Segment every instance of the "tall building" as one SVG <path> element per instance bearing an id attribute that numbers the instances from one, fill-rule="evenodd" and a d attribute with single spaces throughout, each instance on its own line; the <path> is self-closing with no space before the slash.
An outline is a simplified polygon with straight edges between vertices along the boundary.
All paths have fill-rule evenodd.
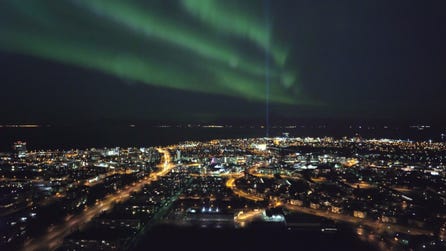
<path id="1" fill-rule="evenodd" d="M 27 143 L 23 141 L 17 141 L 13 143 L 13 148 L 15 155 L 19 158 L 23 158 L 27 156 L 27 149 L 26 147 Z"/>
<path id="2" fill-rule="evenodd" d="M 178 150 L 176 152 L 176 161 L 180 161 L 181 159 L 181 152 L 182 151 Z"/>

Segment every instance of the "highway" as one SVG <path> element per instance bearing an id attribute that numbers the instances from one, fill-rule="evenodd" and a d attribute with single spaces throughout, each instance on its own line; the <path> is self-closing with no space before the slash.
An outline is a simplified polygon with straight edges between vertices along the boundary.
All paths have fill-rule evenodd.
<path id="1" fill-rule="evenodd" d="M 20 211 L 33 206 L 44 206 L 49 204 L 61 198 L 65 197 L 67 186 L 59 189 L 58 193 L 37 202 L 35 201 L 30 201 L 25 205 L 21 207 L 12 207 L 8 210 L 4 211 L 0 214 L 1 217 Z M 90 178 L 77 181 L 73 182 L 72 185 L 76 186 L 80 184 L 91 187 L 97 185 L 101 183 L 108 177 L 118 174 L 129 174 L 133 172 L 130 170 L 125 171 L 121 170 L 119 171 L 113 170 L 106 173 L 98 175 L 97 178 Z M 20 182 L 18 181 L 36 183 L 48 182 L 48 180 L 45 180 L 40 177 L 39 178 L 27 180 L 26 179 L 8 178 L 0 178 L 0 182 Z M 68 176 L 65 176 L 64 179 L 68 179 Z"/>
<path id="2" fill-rule="evenodd" d="M 113 194 L 108 195 L 91 207 L 86 207 L 82 213 L 68 218 L 62 224 L 49 228 L 47 234 L 38 238 L 29 240 L 25 242 L 22 250 L 26 251 L 41 250 L 54 250 L 62 244 L 65 237 L 72 233 L 72 232 L 82 228 L 95 217 L 103 212 L 111 209 L 117 203 L 125 201 L 129 198 L 131 193 L 140 191 L 146 185 L 169 173 L 175 166 L 172 162 L 170 154 L 168 150 L 161 148 L 156 148 L 163 156 L 160 164 L 157 165 L 159 170 L 151 174 L 143 179 L 128 186 Z"/>

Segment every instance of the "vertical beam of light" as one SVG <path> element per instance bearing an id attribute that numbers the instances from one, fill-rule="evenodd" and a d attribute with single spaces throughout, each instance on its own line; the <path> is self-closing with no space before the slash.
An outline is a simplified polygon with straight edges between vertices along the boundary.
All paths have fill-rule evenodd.
<path id="1" fill-rule="evenodd" d="M 270 65 L 270 58 L 269 54 L 271 45 L 270 37 L 269 36 L 265 36 L 265 88 L 265 121 L 266 137 L 269 137 L 269 129 L 270 125 L 269 124 L 270 120 L 269 115 L 270 114 L 269 107 L 270 85 L 270 71 L 269 73 Z M 265 22 L 266 30 L 269 30 L 270 26 L 270 4 L 269 0 L 264 0 L 264 8 Z"/>

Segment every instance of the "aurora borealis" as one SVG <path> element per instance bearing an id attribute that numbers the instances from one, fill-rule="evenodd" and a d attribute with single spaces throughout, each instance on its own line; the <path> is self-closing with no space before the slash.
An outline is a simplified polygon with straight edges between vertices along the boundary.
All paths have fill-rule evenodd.
<path id="1" fill-rule="evenodd" d="M 186 120 L 212 120 L 222 118 L 253 118 L 262 119 L 265 115 L 265 100 L 271 101 L 271 117 L 304 118 L 443 118 L 440 111 L 445 107 L 440 94 L 445 91 L 444 57 L 446 59 L 443 5 L 439 2 L 421 3 L 399 0 L 388 2 L 363 1 L 319 2 L 307 0 L 122 0 L 5 0 L 0 2 L 0 66 L 3 72 L 0 105 L 5 108 L 4 120 L 55 118 L 90 117 Z M 16 98 L 22 98 L 33 101 L 13 106 Z"/>
<path id="2" fill-rule="evenodd" d="M 168 5 L 162 5 L 160 1 L 74 0 L 57 1 L 3 1 L 1 8 L 7 14 L 2 21 L 1 49 L 26 54 L 98 70 L 110 74 L 151 85 L 239 97 L 260 101 L 265 99 L 264 82 L 264 54 L 269 52 L 272 59 L 271 68 L 271 101 L 279 103 L 297 104 L 303 102 L 298 91 L 298 83 L 293 72 L 286 69 L 286 50 L 272 41 L 271 51 L 265 46 L 273 39 L 272 30 L 263 15 L 262 6 L 249 12 L 245 12 L 240 4 L 233 3 L 238 11 L 233 11 L 222 6 L 221 1 L 176 1 Z M 240 43 L 247 43 L 253 48 L 250 53 L 238 47 Z"/>

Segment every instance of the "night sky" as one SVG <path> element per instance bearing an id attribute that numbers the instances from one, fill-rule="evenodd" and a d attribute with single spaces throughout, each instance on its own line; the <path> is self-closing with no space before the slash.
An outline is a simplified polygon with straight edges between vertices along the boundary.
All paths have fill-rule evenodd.
<path id="1" fill-rule="evenodd" d="M 98 119 L 206 122 L 230 119 L 260 119 L 265 117 L 266 99 L 270 101 L 269 109 L 272 122 L 276 119 L 324 118 L 337 119 L 396 119 L 445 121 L 446 67 L 446 3 L 442 1 L 417 1 L 399 0 L 385 1 L 211 0 L 160 0 L 156 1 L 118 0 L 48 0 L 30 1 L 2 0 L 0 4 L 0 123 L 19 122 L 80 121 Z"/>

